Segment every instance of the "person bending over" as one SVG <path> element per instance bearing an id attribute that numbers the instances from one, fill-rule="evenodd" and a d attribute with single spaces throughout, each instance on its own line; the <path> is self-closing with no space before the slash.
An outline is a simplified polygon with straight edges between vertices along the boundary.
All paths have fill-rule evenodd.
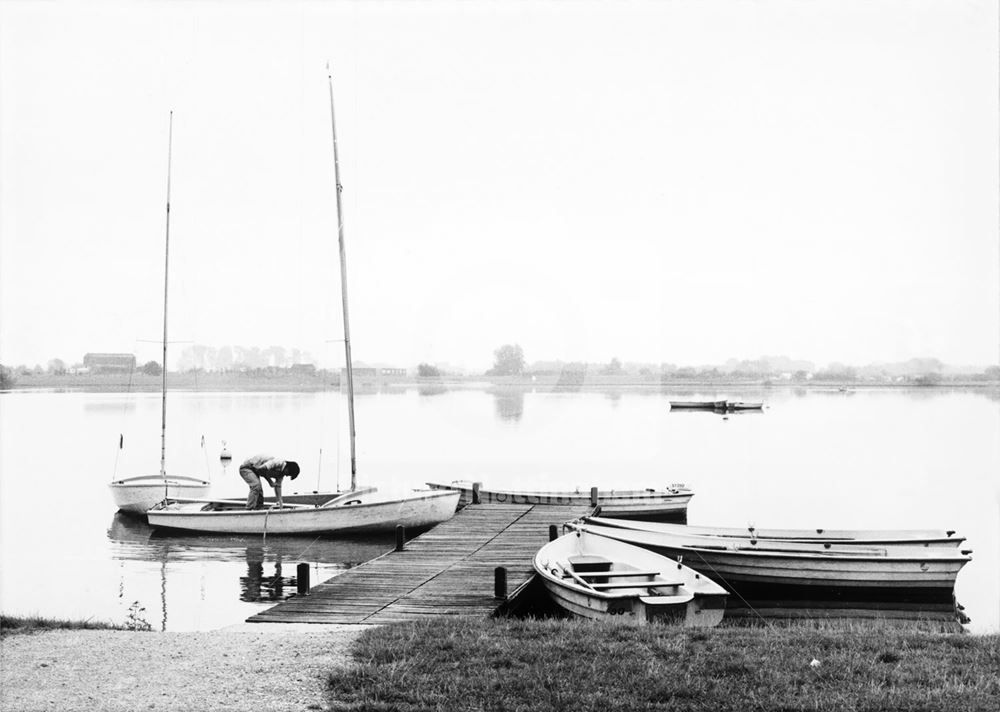
<path id="1" fill-rule="evenodd" d="M 286 476 L 293 480 L 297 477 L 300 471 L 299 465 L 294 461 L 275 458 L 269 455 L 255 455 L 242 463 L 239 469 L 240 475 L 249 486 L 249 492 L 245 509 L 252 510 L 264 509 L 264 499 L 261 478 L 265 479 L 275 491 L 279 508 L 283 505 L 281 488 L 282 480 Z"/>

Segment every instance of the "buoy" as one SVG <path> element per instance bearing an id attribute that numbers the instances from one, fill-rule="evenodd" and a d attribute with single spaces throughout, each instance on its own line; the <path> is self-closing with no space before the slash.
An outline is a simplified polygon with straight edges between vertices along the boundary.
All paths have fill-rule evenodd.
<path id="1" fill-rule="evenodd" d="M 227 448 L 226 441 L 223 441 L 223 445 L 222 450 L 220 454 L 220 460 L 227 461 L 232 459 L 232 456 Z"/>

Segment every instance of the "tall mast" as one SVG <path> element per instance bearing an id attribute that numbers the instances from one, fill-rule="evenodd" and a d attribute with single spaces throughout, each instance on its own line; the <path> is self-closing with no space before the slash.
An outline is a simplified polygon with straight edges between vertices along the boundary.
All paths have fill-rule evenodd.
<path id="1" fill-rule="evenodd" d="M 167 363 L 168 333 L 167 329 L 168 325 L 167 313 L 168 299 L 169 245 L 171 166 L 172 148 L 172 112 L 170 110 L 168 136 L 168 159 L 167 182 L 166 217 L 165 257 L 164 278 L 163 321 L 161 399 L 161 447 L 160 470 L 161 477 L 166 478 L 165 460 L 166 430 Z"/>
<path id="2" fill-rule="evenodd" d="M 339 256 L 341 276 L 344 337 L 348 397 L 349 430 L 350 446 L 351 470 L 351 490 L 356 489 L 356 463 L 353 370 L 351 351 L 348 310 L 346 256 L 341 197 L 342 185 L 340 180 L 338 148 L 336 134 L 333 90 L 332 85 L 332 78 L 327 64 L 334 158 L 338 228 Z"/>

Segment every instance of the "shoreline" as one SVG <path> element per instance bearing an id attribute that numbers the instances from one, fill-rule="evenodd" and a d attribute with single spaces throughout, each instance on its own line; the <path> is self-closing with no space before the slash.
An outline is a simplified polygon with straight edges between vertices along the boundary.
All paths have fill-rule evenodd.
<path id="1" fill-rule="evenodd" d="M 965 379 L 921 385 L 910 382 L 859 382 L 839 380 L 798 382 L 730 379 L 708 380 L 674 379 L 654 379 L 638 376 L 607 376 L 596 375 L 570 378 L 554 376 L 518 377 L 492 377 L 478 376 L 443 378 L 404 378 L 367 380 L 361 379 L 354 385 L 357 393 L 380 392 L 397 392 L 417 388 L 424 396 L 454 390 L 471 390 L 596 391 L 619 390 L 677 392 L 693 391 L 781 392 L 842 392 L 890 390 L 912 390 L 924 392 L 942 392 L 950 390 L 999 391 L 1000 383 Z M 242 374 L 213 374 L 169 373 L 167 381 L 168 390 L 176 392 L 281 392 L 310 393 L 343 390 L 337 377 L 303 377 L 291 375 L 249 376 Z M 161 377 L 135 373 L 131 379 L 116 375 L 44 375 L 20 376 L 13 386 L 0 392 L 160 393 Z"/>

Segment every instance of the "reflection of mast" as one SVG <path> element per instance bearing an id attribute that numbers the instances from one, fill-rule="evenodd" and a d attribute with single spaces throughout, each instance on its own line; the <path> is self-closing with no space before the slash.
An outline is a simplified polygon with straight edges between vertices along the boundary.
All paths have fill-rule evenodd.
<path id="1" fill-rule="evenodd" d="M 161 561 L 161 606 L 162 610 L 161 627 L 161 632 L 165 632 L 167 624 L 166 584 L 166 570 L 167 550 L 165 547 L 163 559 Z"/>

